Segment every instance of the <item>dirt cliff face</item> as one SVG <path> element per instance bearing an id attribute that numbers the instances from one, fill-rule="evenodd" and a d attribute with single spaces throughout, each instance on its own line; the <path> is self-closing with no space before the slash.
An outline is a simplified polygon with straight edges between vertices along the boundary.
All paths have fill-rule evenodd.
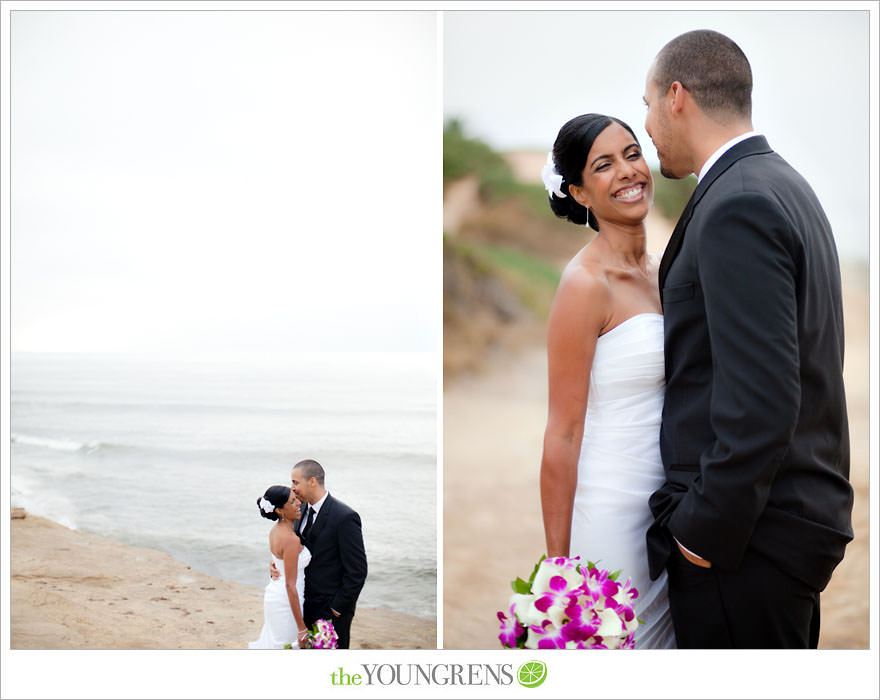
<path id="1" fill-rule="evenodd" d="M 511 349 L 527 338 L 537 341 L 542 331 L 542 321 L 529 310 L 503 281 L 448 243 L 444 243 L 443 273 L 444 289 L 443 321 L 444 373 L 448 379 L 463 372 L 481 370 L 492 353 Z"/>
<path id="2" fill-rule="evenodd" d="M 541 216 L 516 196 L 492 202 L 482 198 L 475 178 L 469 177 L 446 184 L 444 191 L 444 369 L 446 377 L 454 377 L 462 372 L 481 370 L 489 358 L 498 353 L 506 353 L 527 343 L 543 342 L 546 314 L 557 283 L 554 278 L 566 263 L 592 236 L 592 232 L 546 214 Z M 540 273 L 535 280 L 535 269 Z"/>

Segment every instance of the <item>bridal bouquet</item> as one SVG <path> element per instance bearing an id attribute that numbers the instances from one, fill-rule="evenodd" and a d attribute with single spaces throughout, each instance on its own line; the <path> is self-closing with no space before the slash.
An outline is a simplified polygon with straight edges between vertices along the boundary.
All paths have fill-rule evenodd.
<path id="1" fill-rule="evenodd" d="M 334 649 L 338 648 L 338 636 L 331 622 L 325 619 L 318 619 L 312 627 L 309 634 L 308 643 L 309 647 L 315 649 Z"/>
<path id="2" fill-rule="evenodd" d="M 338 649 L 338 636 L 331 622 L 325 619 L 319 619 L 311 627 L 305 641 L 303 648 L 308 649 Z M 284 644 L 284 649 L 294 649 L 291 643 Z"/>
<path id="3" fill-rule="evenodd" d="M 509 616 L 500 610 L 497 614 L 500 624 L 499 640 L 505 648 L 547 649 L 562 648 L 593 649 L 634 649 L 634 633 L 639 623 L 634 614 L 633 603 L 639 593 L 628 578 L 623 584 L 617 582 L 620 571 L 612 573 L 607 570 L 600 570 L 590 561 L 583 567 L 579 557 L 541 557 L 528 582 L 518 578 L 511 583 L 515 594 L 510 597 Z"/>

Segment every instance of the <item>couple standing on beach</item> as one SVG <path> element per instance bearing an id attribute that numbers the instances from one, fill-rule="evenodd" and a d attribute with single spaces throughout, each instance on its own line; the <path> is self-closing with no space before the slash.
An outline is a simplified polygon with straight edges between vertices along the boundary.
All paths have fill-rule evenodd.
<path id="1" fill-rule="evenodd" d="M 623 571 L 639 591 L 634 613 L 646 623 L 636 629 L 636 648 L 817 648 L 819 629 L 819 597 L 852 537 L 848 430 L 842 371 L 844 343 L 841 283 L 836 248 L 827 218 L 809 184 L 751 126 L 751 68 L 739 46 L 716 31 L 698 30 L 676 37 L 659 52 L 648 73 L 644 96 L 647 112 L 645 127 L 656 148 L 663 176 L 677 178 L 698 174 L 698 183 L 659 262 L 646 252 L 645 219 L 652 203 L 653 179 L 632 129 L 618 119 L 590 113 L 573 119 L 561 128 L 542 176 L 555 214 L 598 232 L 565 268 L 551 312 L 548 329 L 549 409 L 541 470 L 541 496 L 548 557 L 577 557 Z M 532 625 L 527 646 L 552 647 L 569 644 Z"/>
<path id="2" fill-rule="evenodd" d="M 269 535 L 269 546 L 273 559 L 270 565 L 271 580 L 264 592 L 264 624 L 259 639 L 248 644 L 253 649 L 303 648 L 311 628 L 318 620 L 327 620 L 333 625 L 340 650 L 349 648 L 350 633 L 356 602 L 367 576 L 367 563 L 359 515 L 348 506 L 331 496 L 324 486 L 324 469 L 316 460 L 299 461 L 291 471 L 291 487 L 271 485 L 257 502 L 262 516 L 276 522 Z"/>

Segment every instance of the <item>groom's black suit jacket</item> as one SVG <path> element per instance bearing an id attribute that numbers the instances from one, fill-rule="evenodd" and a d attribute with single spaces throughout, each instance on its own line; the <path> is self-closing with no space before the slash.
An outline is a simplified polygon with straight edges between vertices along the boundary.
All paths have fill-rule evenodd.
<path id="1" fill-rule="evenodd" d="M 305 570 L 305 581 L 304 590 L 306 618 L 310 618 L 309 611 L 318 613 L 327 606 L 346 616 L 353 615 L 357 599 L 366 579 L 367 563 L 359 515 L 353 509 L 328 494 L 304 541 L 311 554 L 311 560 Z M 300 522 L 298 533 L 305 525 L 305 516 Z M 307 620 L 308 625 L 315 620 Z"/>
<path id="2" fill-rule="evenodd" d="M 825 587 L 851 536 L 852 490 L 849 481 L 849 441 L 842 373 L 844 345 L 842 300 L 838 258 L 829 223 L 810 185 L 758 135 L 736 144 L 716 162 L 696 188 L 666 248 L 660 267 L 660 287 L 664 314 L 666 390 L 660 439 L 666 482 L 649 500 L 655 520 L 647 535 L 652 579 L 660 575 L 674 545 L 670 533 L 684 546 L 723 569 L 736 569 L 749 547 L 820 592 Z"/>

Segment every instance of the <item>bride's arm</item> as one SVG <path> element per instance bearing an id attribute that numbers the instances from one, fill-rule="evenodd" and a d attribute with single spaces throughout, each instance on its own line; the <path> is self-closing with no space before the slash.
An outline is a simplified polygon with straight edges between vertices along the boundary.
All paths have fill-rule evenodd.
<path id="1" fill-rule="evenodd" d="M 291 533 L 285 540 L 282 553 L 287 595 L 299 634 L 306 630 L 302 610 L 302 605 L 296 587 L 300 540 L 295 534 Z"/>
<path id="2" fill-rule="evenodd" d="M 572 263 L 563 275 L 552 306 L 548 326 L 548 420 L 544 437 L 540 484 L 547 556 L 569 556 L 573 502 L 577 481 L 577 467 L 583 434 L 590 373 L 598 335 L 605 322 L 610 300 L 607 284 L 578 265 Z"/>

